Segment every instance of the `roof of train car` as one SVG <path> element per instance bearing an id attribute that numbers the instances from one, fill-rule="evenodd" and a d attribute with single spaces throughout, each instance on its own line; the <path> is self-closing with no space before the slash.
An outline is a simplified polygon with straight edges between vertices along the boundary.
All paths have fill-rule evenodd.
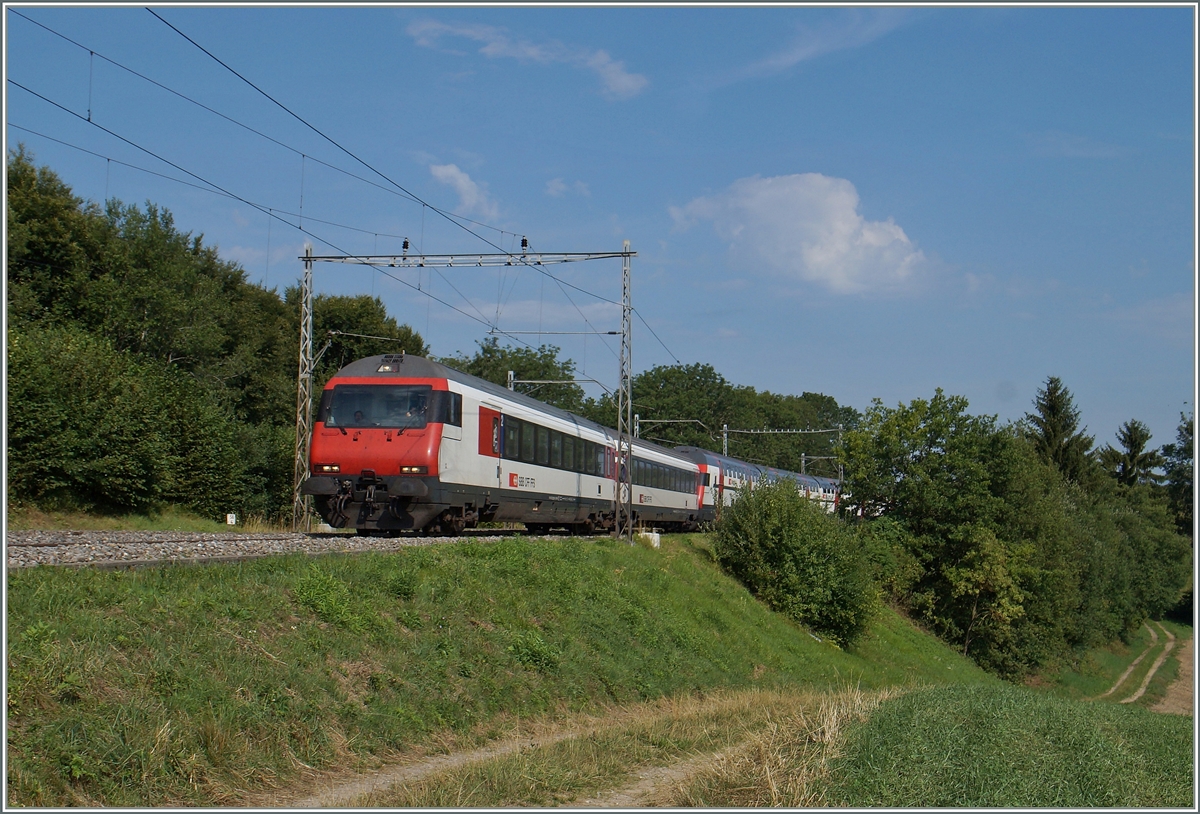
<path id="1" fill-rule="evenodd" d="M 339 370 L 329 381 L 326 387 L 336 383 L 337 378 L 346 377 L 369 378 L 393 377 L 400 378 L 443 378 L 482 390 L 498 398 L 508 399 L 532 410 L 548 414 L 569 422 L 616 437 L 616 431 L 591 420 L 473 375 L 467 374 L 426 358 L 408 354 L 389 354 L 368 357 L 354 361 Z M 675 450 L 640 439 L 634 439 L 637 445 L 646 447 L 675 459 L 683 459 L 693 463 L 692 458 Z M 396 370 L 381 372 L 377 369 L 389 359 Z"/>
<path id="2" fill-rule="evenodd" d="M 738 459 L 693 446 L 677 446 L 677 451 L 699 462 L 709 463 L 714 462 L 719 463 L 724 467 L 731 465 L 739 467 L 749 467 L 763 474 L 769 473 L 776 477 L 789 477 L 814 481 L 820 484 L 826 484 L 837 485 L 837 480 L 821 476 L 797 473 L 791 471 L 749 463 Z"/>

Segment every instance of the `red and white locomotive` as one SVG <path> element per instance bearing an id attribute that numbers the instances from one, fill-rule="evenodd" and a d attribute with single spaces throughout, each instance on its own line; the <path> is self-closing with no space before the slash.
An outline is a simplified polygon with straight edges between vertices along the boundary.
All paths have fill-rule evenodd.
<path id="1" fill-rule="evenodd" d="M 617 487 L 617 433 L 592 421 L 427 359 L 402 354 L 367 357 L 342 368 L 325 386 L 311 438 L 309 472 L 301 493 L 312 496 L 322 519 L 335 528 L 352 527 L 362 534 L 397 534 L 404 531 L 451 534 L 487 521 L 522 522 L 531 533 L 544 533 L 555 527 L 583 534 L 614 528 Z M 633 522 L 666 530 L 689 530 L 716 516 L 717 506 L 730 503 L 737 484 L 764 476 L 792 476 L 799 482 L 824 480 L 770 470 L 695 448 L 671 449 L 636 439 L 633 446 Z"/>

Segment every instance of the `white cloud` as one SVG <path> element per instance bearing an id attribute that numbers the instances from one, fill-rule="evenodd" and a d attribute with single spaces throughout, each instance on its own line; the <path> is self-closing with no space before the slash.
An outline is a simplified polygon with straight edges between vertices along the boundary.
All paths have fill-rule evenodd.
<path id="1" fill-rule="evenodd" d="M 421 46 L 435 48 L 446 38 L 463 38 L 483 44 L 477 51 L 490 58 L 512 58 L 522 62 L 532 62 L 542 64 L 565 64 L 591 71 L 600 79 L 604 95 L 616 99 L 626 99 L 638 95 L 649 83 L 645 76 L 627 71 L 623 62 L 612 58 L 606 51 L 567 45 L 557 41 L 538 43 L 512 39 L 505 28 L 482 25 L 452 25 L 429 20 L 411 23 L 406 31 Z"/>
<path id="2" fill-rule="evenodd" d="M 803 62 L 837 51 L 861 47 L 891 32 L 903 22 L 908 13 L 900 9 L 861 10 L 855 9 L 833 19 L 828 20 L 817 26 L 800 26 L 789 44 L 780 50 L 731 73 L 716 84 L 727 85 L 738 81 L 777 74 Z"/>
<path id="3" fill-rule="evenodd" d="M 1123 147 L 1093 140 L 1088 137 L 1053 130 L 1041 133 L 1027 135 L 1026 139 L 1035 153 L 1040 156 L 1075 158 L 1114 158 L 1126 153 Z"/>
<path id="4" fill-rule="evenodd" d="M 1168 342 L 1193 345 L 1195 338 L 1195 328 L 1194 301 L 1192 292 L 1172 297 L 1152 299 L 1127 307 L 1115 309 L 1106 315 L 1109 319 L 1119 324 Z"/>
<path id="5" fill-rule="evenodd" d="M 446 164 L 442 165 L 430 165 L 430 172 L 436 180 L 455 189 L 459 196 L 460 201 L 457 210 L 458 215 L 476 214 L 485 219 L 496 219 L 499 215 L 499 207 L 490 197 L 484 184 L 474 181 L 455 164 Z"/>
<path id="6" fill-rule="evenodd" d="M 551 197 L 561 197 L 570 191 L 582 197 L 590 197 L 590 189 L 587 184 L 581 181 L 576 181 L 569 186 L 562 177 L 558 177 L 547 182 L 545 190 L 545 194 Z"/>
<path id="7" fill-rule="evenodd" d="M 719 237 L 730 242 L 731 255 L 738 264 L 759 264 L 772 273 L 820 284 L 837 294 L 901 290 L 913 284 L 927 259 L 893 220 L 868 221 L 858 213 L 859 197 L 850 181 L 809 173 L 765 178 L 757 176 L 737 180 L 723 193 L 694 200 L 682 207 L 669 209 L 679 228 L 687 228 L 698 220 L 711 221 Z"/>

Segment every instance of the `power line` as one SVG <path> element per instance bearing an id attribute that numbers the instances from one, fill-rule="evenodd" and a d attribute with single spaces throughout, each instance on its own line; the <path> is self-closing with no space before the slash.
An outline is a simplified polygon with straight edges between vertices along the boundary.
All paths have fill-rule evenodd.
<path id="1" fill-rule="evenodd" d="M 674 361 L 678 365 L 682 365 L 682 363 L 671 351 L 665 344 L 645 319 L 635 307 L 633 310 L 645 326 Z"/>
<path id="2" fill-rule="evenodd" d="M 470 234 L 502 252 L 506 250 L 459 223 L 464 221 L 505 234 L 511 232 L 434 207 L 375 168 L 291 110 L 151 9 L 147 8 L 150 13 L 190 43 L 288 114 L 359 163 L 398 189 L 408 199 L 426 206 Z M 390 193 L 396 193 L 369 180 L 305 154 L 301 151 L 206 105 L 104 55 L 100 54 L 59 32 L 13 9 L 20 17 L 82 50 L 87 50 L 91 57 L 97 56 L 115 66 L 147 82 L 275 144 L 331 169 Z M 560 279 L 541 268 L 538 272 L 551 278 L 588 326 L 596 330 L 584 313 L 563 288 L 567 286 L 594 298 L 614 305 L 618 303 Z M 639 312 L 638 317 L 675 362 L 680 362 Z M 446 280 L 450 287 L 482 316 L 472 302 Z M 355 228 L 317 219 L 312 219 L 329 225 L 355 230 Z M 610 353 L 616 354 L 607 343 L 603 343 Z M 90 106 L 87 121 L 91 121 Z M 379 234 L 362 229 L 364 233 Z M 298 218 L 295 213 L 285 213 Z"/>
<path id="3" fill-rule="evenodd" d="M 515 258 L 519 257 L 465 226 L 445 211 L 428 203 L 368 163 L 284 105 L 159 15 L 153 9 L 147 8 L 150 13 L 198 49 L 244 82 L 289 115 L 353 159 L 412 198 L 465 231 L 469 234 L 500 252 L 509 254 Z M 561 285 L 565 285 L 587 295 L 612 304 L 619 304 L 560 279 L 542 269 L 536 269 L 540 273 L 553 279 Z M 504 232 L 496 227 L 487 226 L 487 228 Z"/>
<path id="4" fill-rule="evenodd" d="M 220 196 L 237 200 L 236 196 L 196 184 L 110 157 L 31 129 L 9 122 L 7 126 L 23 131 L 102 159 L 179 184 Z M 396 235 L 347 225 L 308 216 L 308 220 L 356 232 L 399 239 L 407 239 L 407 235 Z M 294 217 L 300 216 L 296 213 L 274 207 L 267 207 L 263 203 L 254 205 L 268 208 L 275 212 Z M 289 223 L 299 230 L 300 227 Z"/>
<path id="5" fill-rule="evenodd" d="M 282 104 L 152 10 L 147 9 L 158 19 L 215 61 L 283 110 L 355 160 L 389 182 L 403 193 L 403 197 L 428 207 L 479 239 L 503 252 L 505 250 L 463 226 L 459 220 L 497 231 L 502 235 L 516 233 L 440 209 L 427 203 L 364 161 Z M 58 31 L 14 10 L 22 18 L 75 46 L 147 82 L 275 144 L 333 170 L 392 194 L 398 194 L 369 180 L 315 158 L 157 81 L 102 54 L 98 53 Z M 581 309 L 564 289 L 564 285 L 597 299 L 614 305 L 618 303 L 560 279 L 542 269 L 538 272 L 551 278 L 588 326 L 595 329 Z M 342 228 L 355 229 L 328 221 L 314 220 Z M 454 289 L 460 296 L 482 315 L 470 300 Z M 673 355 L 655 333 L 656 338 L 674 359 Z M 640 313 L 639 318 L 654 333 Z M 605 342 L 605 347 L 615 356 L 615 352 Z M 90 109 L 86 120 L 91 121 Z M 286 213 L 298 218 L 297 213 Z M 363 229 L 364 233 L 378 234 Z"/>
<path id="6" fill-rule="evenodd" d="M 322 243 L 338 250 L 345 251 L 335 244 L 308 230 L 287 222 L 272 211 L 233 193 L 138 144 L 93 121 L 88 121 L 93 126 L 144 153 L 188 175 L 222 193 L 290 226 Z M 442 304 L 458 313 L 490 328 L 496 328 L 484 319 L 480 319 L 435 296 L 388 272 L 377 266 L 372 266 L 378 271 L 388 277 Z M 55 107 L 79 119 L 87 121 L 83 116 L 9 78 L 8 82 Z M 511 337 L 521 344 L 532 349 L 534 347 L 522 340 Z"/>

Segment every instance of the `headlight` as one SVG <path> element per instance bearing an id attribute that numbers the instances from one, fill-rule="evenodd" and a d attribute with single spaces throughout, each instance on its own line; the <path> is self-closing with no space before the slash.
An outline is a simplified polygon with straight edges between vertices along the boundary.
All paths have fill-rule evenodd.
<path id="1" fill-rule="evenodd" d="M 400 469 L 401 474 L 427 474 L 428 470 L 428 466 L 401 466 Z"/>
<path id="2" fill-rule="evenodd" d="M 340 465 L 336 464 L 318 464 L 314 466 L 314 472 L 327 474 L 332 473 L 340 473 Z"/>

